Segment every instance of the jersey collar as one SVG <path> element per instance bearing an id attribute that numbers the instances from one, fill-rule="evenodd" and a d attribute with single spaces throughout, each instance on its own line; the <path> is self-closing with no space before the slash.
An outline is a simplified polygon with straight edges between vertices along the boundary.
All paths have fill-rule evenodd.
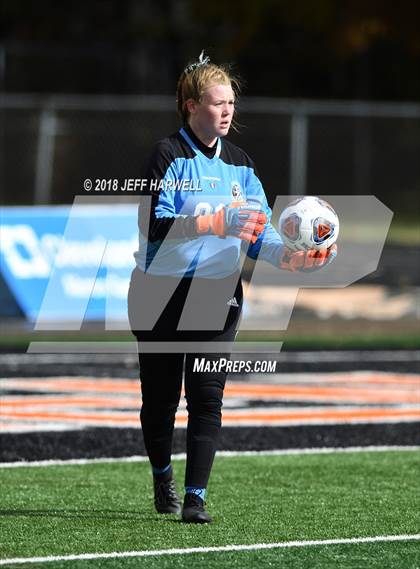
<path id="1" fill-rule="evenodd" d="M 208 160 L 211 161 L 217 158 L 219 158 L 221 151 L 221 141 L 220 136 L 217 140 L 217 145 L 215 153 L 213 157 L 209 158 L 203 153 L 201 151 L 193 141 L 184 129 L 185 128 L 181 128 L 179 132 L 190 146 L 192 147 L 196 154 L 199 154 Z"/>

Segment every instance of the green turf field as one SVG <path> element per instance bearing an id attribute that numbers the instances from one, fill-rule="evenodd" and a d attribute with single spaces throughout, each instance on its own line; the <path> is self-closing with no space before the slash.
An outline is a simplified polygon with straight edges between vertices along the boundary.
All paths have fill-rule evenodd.
<path id="1" fill-rule="evenodd" d="M 420 345 L 420 338 L 417 321 L 401 323 L 394 322 L 385 324 L 381 321 L 375 323 L 365 322 L 350 322 L 343 328 L 343 324 L 331 325 L 327 322 L 315 321 L 309 323 L 305 322 L 299 323 L 292 322 L 289 331 L 285 333 L 277 332 L 259 332 L 249 333 L 239 332 L 237 341 L 258 342 L 283 342 L 287 349 L 311 350 L 324 349 L 328 350 L 339 349 L 418 349 Z M 110 342 L 110 346 L 114 349 L 121 343 L 122 354 L 127 347 L 126 342 L 133 344 L 133 335 L 124 333 L 116 334 L 62 333 L 58 332 L 54 335 L 23 332 L 19 335 L 5 334 L 0 338 L 0 351 L 19 351 L 26 352 L 31 342 L 82 342 L 86 350 L 91 342 Z M 313 330 L 306 333 L 302 329 L 317 326 L 317 335 Z M 92 352 L 96 353 L 97 347 L 92 347 Z M 359 331 L 354 330 L 359 325 Z M 392 332 L 388 329 L 392 327 Z"/>
<path id="2" fill-rule="evenodd" d="M 215 519 L 214 524 L 205 527 L 181 524 L 176 516 L 162 516 L 155 513 L 152 505 L 151 476 L 147 463 L 103 463 L 67 466 L 0 468 L 0 481 L 2 490 L 1 523 L 2 558 L 155 550 L 165 549 L 349 538 L 366 536 L 411 535 L 420 533 L 419 483 L 420 465 L 418 452 L 410 451 L 373 452 L 268 456 L 217 457 L 208 496 L 208 509 Z M 55 568 L 130 567 L 150 568 L 175 567 L 259 568 L 263 567 L 324 568 L 328 567 L 413 569 L 420 564 L 420 541 L 311 546 L 283 549 L 197 553 L 184 555 L 35 563 L 27 566 Z M 181 487 L 184 461 L 174 461 L 175 471 Z"/>

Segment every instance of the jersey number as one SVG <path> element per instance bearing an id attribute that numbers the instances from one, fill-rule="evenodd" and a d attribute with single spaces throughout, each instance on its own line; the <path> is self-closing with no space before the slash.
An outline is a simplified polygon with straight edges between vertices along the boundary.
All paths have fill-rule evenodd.
<path id="1" fill-rule="evenodd" d="M 214 209 L 213 207 L 210 203 L 206 202 L 199 202 L 196 206 L 194 210 L 194 216 L 201 215 L 209 215 L 214 213 L 222 209 L 222 208 L 226 205 L 222 203 L 218 204 Z"/>

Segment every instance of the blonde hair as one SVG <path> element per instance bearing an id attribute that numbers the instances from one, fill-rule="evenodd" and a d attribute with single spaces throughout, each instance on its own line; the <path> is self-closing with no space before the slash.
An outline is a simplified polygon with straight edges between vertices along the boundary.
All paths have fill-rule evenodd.
<path id="1" fill-rule="evenodd" d="M 218 65 L 211 63 L 208 57 L 204 57 L 204 53 L 202 51 L 198 61 L 188 65 L 184 70 L 178 79 L 176 96 L 177 110 L 182 120 L 184 125 L 188 124 L 189 113 L 186 103 L 190 98 L 199 103 L 207 87 L 211 84 L 219 84 L 231 86 L 236 98 L 240 92 L 240 82 L 239 78 L 232 75 L 228 66 L 222 65 Z"/>

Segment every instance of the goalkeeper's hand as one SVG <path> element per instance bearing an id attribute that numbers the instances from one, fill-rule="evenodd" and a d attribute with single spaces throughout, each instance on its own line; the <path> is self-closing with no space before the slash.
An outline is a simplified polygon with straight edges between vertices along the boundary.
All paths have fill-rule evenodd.
<path id="1" fill-rule="evenodd" d="M 311 272 L 321 269 L 328 265 L 333 261 L 337 254 L 337 247 L 334 243 L 330 248 L 320 251 L 312 249 L 307 251 L 293 251 L 285 247 L 283 250 L 280 260 L 280 268 L 294 272 L 296 271 Z"/>
<path id="2" fill-rule="evenodd" d="M 198 234 L 208 234 L 217 235 L 221 237 L 230 236 L 235 236 L 245 241 L 255 243 L 259 236 L 264 230 L 265 225 L 267 221 L 267 217 L 261 205 L 251 205 L 244 202 L 235 202 L 227 207 L 226 206 L 214 214 L 206 215 L 201 215 L 196 217 L 196 226 Z"/>

